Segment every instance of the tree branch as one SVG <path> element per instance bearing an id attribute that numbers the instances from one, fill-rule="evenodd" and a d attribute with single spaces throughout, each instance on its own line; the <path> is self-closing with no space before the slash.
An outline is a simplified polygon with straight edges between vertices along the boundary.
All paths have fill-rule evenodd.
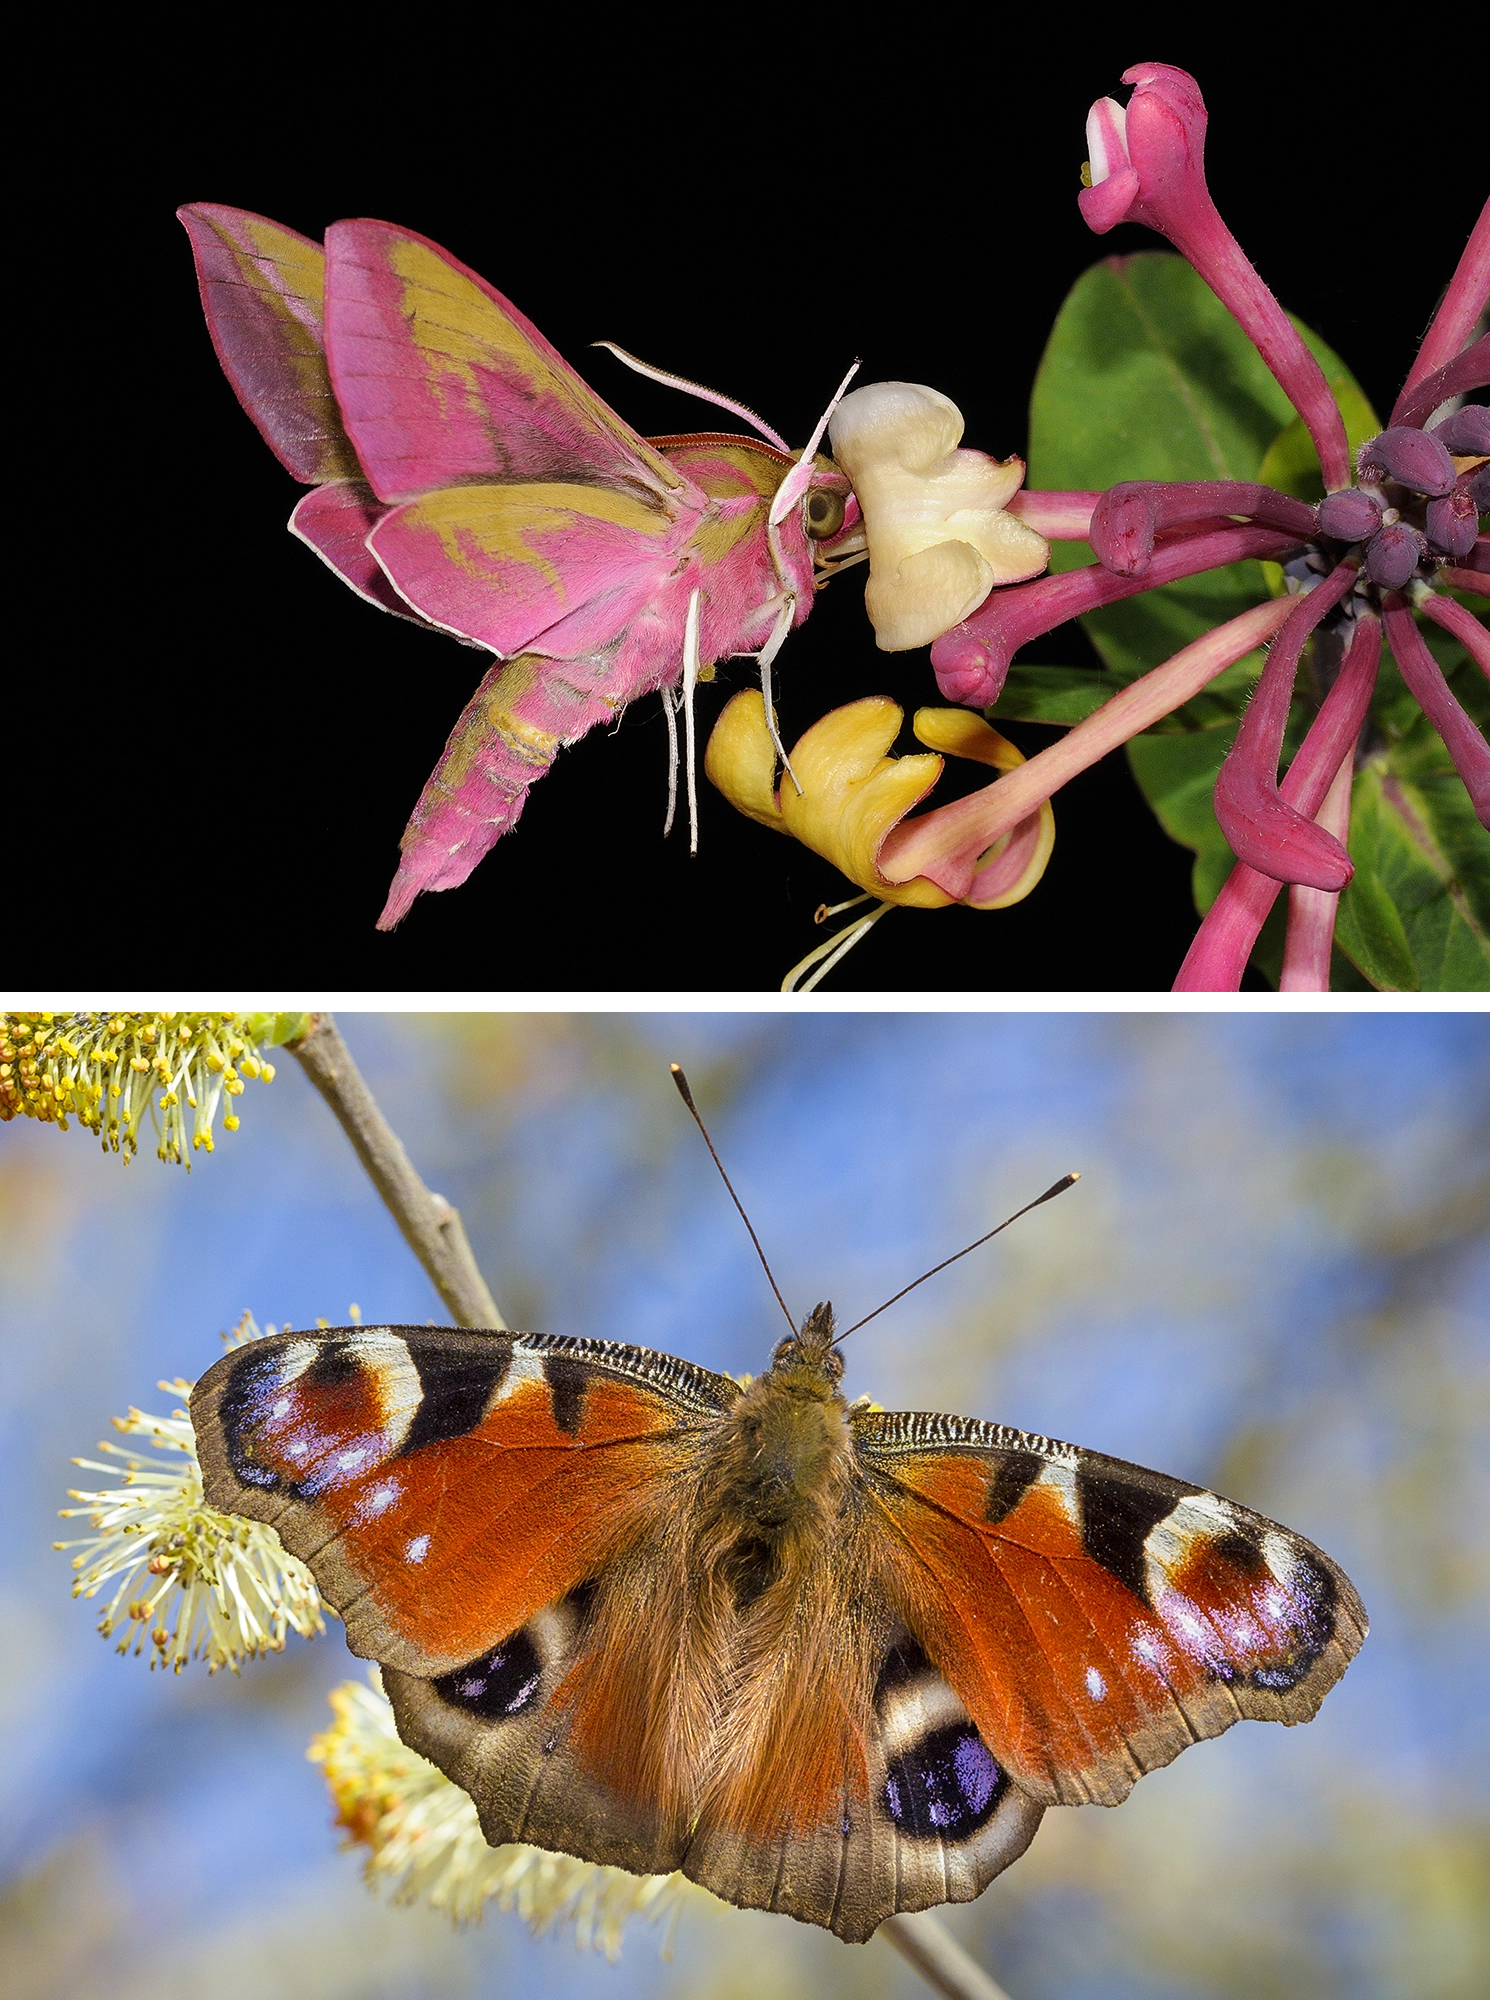
<path id="1" fill-rule="evenodd" d="M 303 1038 L 287 1045 L 337 1117 L 384 1202 L 458 1326 L 503 1330 L 505 1324 L 475 1261 L 457 1209 L 424 1185 L 356 1066 L 331 1013 L 313 1014 L 310 1028 Z"/>
<path id="2" fill-rule="evenodd" d="M 916 1915 L 896 1914 L 885 1920 L 876 1933 L 903 1955 L 929 1985 L 949 2000 L 1010 2000 L 1004 1988 L 985 1972 L 936 1918 L 925 1912 Z"/>
<path id="3" fill-rule="evenodd" d="M 357 1068 L 331 1014 L 314 1014 L 307 1034 L 287 1046 L 336 1115 L 385 1204 L 459 1326 L 502 1330 L 505 1324 L 477 1266 L 456 1209 L 424 1185 Z M 1004 1991 L 929 1913 L 890 1916 L 876 1933 L 903 1955 L 929 1985 L 947 2000 L 1009 2000 Z"/>

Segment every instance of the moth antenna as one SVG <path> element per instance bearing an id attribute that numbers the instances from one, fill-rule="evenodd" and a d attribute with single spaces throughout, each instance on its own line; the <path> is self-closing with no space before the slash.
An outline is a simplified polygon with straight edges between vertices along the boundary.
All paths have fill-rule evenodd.
<path id="1" fill-rule="evenodd" d="M 810 485 L 813 457 L 837 407 L 862 363 L 857 357 L 851 365 L 822 415 L 809 441 L 777 491 L 768 516 L 769 526 L 779 525 Z"/>
<path id="2" fill-rule="evenodd" d="M 1070 1172 L 1038 1197 L 1020 1209 L 995 1228 L 941 1262 L 904 1287 L 872 1312 L 837 1336 L 834 1345 L 838 1344 L 919 1285 L 990 1240 L 1028 1212 L 1059 1195 L 1081 1178 L 1080 1172 Z"/>
<path id="3" fill-rule="evenodd" d="M 609 351 L 632 370 L 665 386 L 671 387 L 709 402 L 743 419 L 772 444 L 790 456 L 790 448 L 785 439 L 747 406 L 682 376 L 646 363 L 611 341 L 601 340 L 590 344 Z"/>
<path id="4" fill-rule="evenodd" d="M 668 730 L 669 750 L 668 798 L 663 834 L 664 839 L 670 834 L 675 816 L 679 759 L 674 691 L 667 686 L 660 690 Z"/>
<path id="5" fill-rule="evenodd" d="M 780 1291 L 755 1231 L 730 1181 L 694 1101 L 685 1075 L 680 1065 L 674 1062 L 669 1065 L 671 1075 L 681 1097 L 698 1126 L 726 1188 L 744 1223 L 772 1289 L 793 1334 L 798 1332 L 797 1324 Z"/>
<path id="6" fill-rule="evenodd" d="M 698 852 L 698 814 L 696 784 L 696 752 L 695 693 L 699 672 L 699 623 L 701 591 L 696 587 L 691 593 L 685 627 L 683 661 L 682 701 L 684 705 L 686 780 L 690 825 L 690 856 Z"/>

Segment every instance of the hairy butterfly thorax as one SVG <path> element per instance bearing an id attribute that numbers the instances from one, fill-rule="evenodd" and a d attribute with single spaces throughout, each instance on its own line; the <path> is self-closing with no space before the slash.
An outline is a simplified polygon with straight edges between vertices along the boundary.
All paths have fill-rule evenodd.
<path id="1" fill-rule="evenodd" d="M 843 1508 L 852 1449 L 848 1407 L 840 1388 L 844 1361 L 831 1344 L 834 1324 L 831 1306 L 821 1305 L 805 1320 L 801 1333 L 779 1343 L 768 1371 L 745 1388 L 730 1417 L 730 1441 L 721 1455 L 722 1503 L 767 1540 L 833 1526 Z"/>

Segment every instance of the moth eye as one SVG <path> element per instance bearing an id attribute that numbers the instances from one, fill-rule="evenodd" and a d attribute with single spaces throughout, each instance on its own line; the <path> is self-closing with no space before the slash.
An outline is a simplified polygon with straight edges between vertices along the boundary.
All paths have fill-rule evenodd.
<path id="1" fill-rule="evenodd" d="M 805 508 L 806 532 L 812 540 L 825 540 L 838 532 L 844 521 L 846 509 L 846 496 L 832 489 L 819 487 L 809 493 Z"/>

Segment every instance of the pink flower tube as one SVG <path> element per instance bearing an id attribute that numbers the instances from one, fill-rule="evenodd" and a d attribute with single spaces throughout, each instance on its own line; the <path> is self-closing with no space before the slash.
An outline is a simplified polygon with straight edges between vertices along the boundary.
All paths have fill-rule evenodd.
<path id="1" fill-rule="evenodd" d="M 1328 992 L 1334 929 L 1339 895 L 1295 884 L 1289 890 L 1289 908 L 1284 954 L 1279 983 L 1279 991 Z M 1348 754 L 1341 762 L 1317 816 L 1317 823 L 1343 845 L 1347 842 L 1354 775 L 1354 757 Z"/>
<path id="2" fill-rule="evenodd" d="M 1089 538 L 1103 566 L 1126 577 L 1147 574 L 1159 532 L 1231 516 L 1247 516 L 1257 525 L 1273 528 L 1305 541 L 1320 530 L 1316 510 L 1304 502 L 1256 482 L 1201 480 L 1193 481 L 1122 481 L 1102 494 L 1091 516 Z"/>
<path id="3" fill-rule="evenodd" d="M 1420 383 L 1453 360 L 1469 339 L 1482 312 L 1490 302 L 1490 202 L 1485 203 L 1437 313 L 1415 359 L 1390 418 L 1392 425 L 1412 420 L 1403 415 Z"/>
<path id="4" fill-rule="evenodd" d="M 1342 668 L 1280 787 L 1284 802 L 1311 819 L 1322 807 L 1335 772 L 1349 764 L 1374 691 L 1380 655 L 1381 624 L 1373 614 L 1360 616 Z M 1174 984 L 1174 991 L 1236 991 L 1260 931 L 1283 885 L 1277 879 L 1238 862 L 1201 924 Z"/>
<path id="5" fill-rule="evenodd" d="M 1274 635 L 1292 612 L 1293 599 L 1267 600 L 1221 625 L 1124 688 L 1055 743 L 981 791 L 916 818 L 902 821 L 887 837 L 876 858 L 884 879 L 897 885 L 922 874 L 959 901 L 975 889 L 983 857 L 1000 837 L 1014 828 L 1072 778 L 1197 695 L 1218 674 Z"/>
<path id="6" fill-rule="evenodd" d="M 1347 852 L 1335 838 L 1284 800 L 1278 785 L 1277 768 L 1300 656 L 1307 638 L 1353 586 L 1360 571 L 1352 563 L 1342 563 L 1308 595 L 1296 601 L 1290 617 L 1273 646 L 1234 743 L 1218 773 L 1214 796 L 1215 815 L 1236 856 L 1264 874 L 1336 893 L 1344 887 L 1354 871 Z"/>
<path id="7" fill-rule="evenodd" d="M 1490 829 L 1490 749 L 1479 729 L 1454 697 L 1402 597 L 1394 591 L 1385 597 L 1384 612 L 1387 633 L 1402 680 L 1441 737 L 1458 772 L 1464 782 L 1481 824 Z"/>
<path id="8" fill-rule="evenodd" d="M 1490 634 L 1482 623 L 1466 608 L 1453 599 L 1425 588 L 1421 593 L 1414 593 L 1417 608 L 1427 617 L 1458 639 L 1490 680 Z M 1484 579 L 1478 580 L 1482 588 Z"/>
<path id="9" fill-rule="evenodd" d="M 1124 72 L 1122 81 L 1136 86 L 1126 109 L 1109 98 L 1094 104 L 1086 127 L 1093 185 L 1078 196 L 1083 216 L 1095 233 L 1104 234 L 1121 221 L 1142 222 L 1171 241 L 1243 327 L 1306 424 L 1319 455 L 1328 492 L 1351 484 L 1349 453 L 1342 419 L 1319 365 L 1215 209 L 1204 176 L 1205 104 L 1198 85 L 1187 72 L 1165 63 L 1140 63 Z"/>
<path id="10" fill-rule="evenodd" d="M 1442 402 L 1490 383 L 1490 335 L 1482 337 L 1433 373 L 1421 379 L 1411 391 L 1404 390 L 1394 410 L 1391 428 L 1422 426 Z"/>
<path id="11" fill-rule="evenodd" d="M 1270 529 L 1234 526 L 1176 538 L 1157 547 L 1142 577 L 1122 577 L 1097 564 L 996 591 L 977 610 L 934 642 L 930 658 L 940 689 L 948 699 L 966 706 L 985 707 L 998 699 L 1015 653 L 1029 640 L 1091 610 L 1196 573 L 1247 558 L 1279 558 L 1299 546 L 1299 538 Z"/>
<path id="12" fill-rule="evenodd" d="M 1088 536 L 1093 512 L 1102 495 L 1095 491 L 1032 491 L 1021 487 L 1006 504 L 1005 511 L 1013 515 L 1048 540 L 1085 540 Z"/>

